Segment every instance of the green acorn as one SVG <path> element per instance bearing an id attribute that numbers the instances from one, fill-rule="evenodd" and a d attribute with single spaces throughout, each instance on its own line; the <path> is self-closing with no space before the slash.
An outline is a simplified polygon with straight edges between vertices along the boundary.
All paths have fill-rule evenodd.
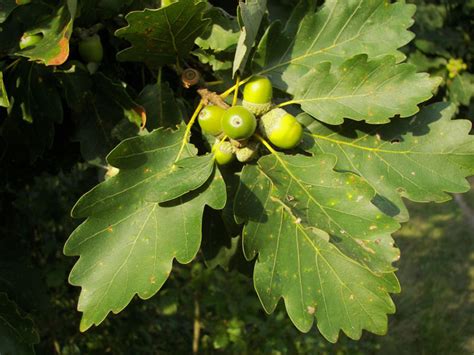
<path id="1" fill-rule="evenodd" d="M 198 122 L 203 132 L 210 134 L 214 136 L 217 136 L 222 133 L 222 125 L 221 123 L 222 117 L 226 110 L 218 106 L 210 105 L 203 108 L 198 117 Z"/>
<path id="2" fill-rule="evenodd" d="M 284 110 L 280 108 L 276 108 L 261 117 L 260 121 L 259 128 L 263 135 L 269 139 L 272 144 L 281 149 L 291 149 L 297 146 L 301 142 L 303 131 L 301 124 L 297 121 L 295 117 Z"/>
<path id="3" fill-rule="evenodd" d="M 257 122 L 254 114 L 247 109 L 241 106 L 233 106 L 226 110 L 222 117 L 222 120 L 221 120 L 223 132 L 232 139 L 237 140 L 244 140 L 249 138 L 253 135 L 255 131 L 257 126 Z"/>
<path id="4" fill-rule="evenodd" d="M 243 93 L 243 98 L 242 105 L 257 116 L 261 115 L 269 111 L 272 105 L 272 98 L 273 92 L 272 85 L 269 79 L 263 76 L 255 76 L 245 85 Z"/>

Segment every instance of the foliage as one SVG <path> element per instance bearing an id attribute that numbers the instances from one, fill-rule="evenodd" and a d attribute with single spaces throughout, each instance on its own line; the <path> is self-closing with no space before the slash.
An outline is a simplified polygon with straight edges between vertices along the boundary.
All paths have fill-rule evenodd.
<path id="1" fill-rule="evenodd" d="M 91 329 L 86 349 L 99 352 L 114 334 L 112 324 L 137 324 L 138 346 L 130 336 L 121 343 L 142 354 L 154 343 L 150 335 L 183 332 L 186 339 L 166 341 L 162 350 L 176 349 L 191 350 L 245 352 L 258 347 L 259 351 L 308 352 L 315 348 L 330 349 L 320 336 L 334 344 L 343 332 L 350 339 L 360 339 L 364 329 L 374 334 L 386 334 L 389 314 L 396 312 L 391 295 L 401 291 L 395 272 L 403 263 L 394 234 L 409 217 L 405 199 L 417 202 L 447 202 L 453 193 L 467 192 L 471 186 L 465 178 L 474 174 L 474 140 L 469 119 L 474 113 L 474 50 L 470 30 L 474 8 L 472 1 L 396 1 L 374 0 L 281 1 L 247 0 L 236 7 L 203 0 L 143 1 L 42 0 L 23 3 L 0 1 L 0 121 L 2 185 L 2 211 L 12 217 L 3 227 L 0 294 L 4 301 L 0 319 L 12 320 L 16 333 L 0 327 L 6 342 L 0 353 L 17 343 L 31 351 L 41 322 L 51 320 L 46 299 L 53 296 L 62 311 L 70 312 L 75 290 L 63 284 L 72 265 L 68 282 L 81 288 L 77 309 L 82 313 L 81 332 L 104 322 L 106 330 Z M 274 87 L 273 105 L 289 110 L 304 127 L 303 142 L 294 149 L 278 151 L 258 132 L 245 142 L 205 135 L 194 122 L 207 101 L 226 107 L 240 104 L 240 91 L 253 75 L 268 76 Z M 217 167 L 211 145 L 227 140 L 238 149 L 258 147 L 253 161 Z M 100 35 L 105 53 L 101 63 L 82 63 L 77 46 L 90 35 Z M 367 345 L 355 345 L 343 337 L 331 350 L 372 352 L 379 342 L 367 334 Z M 62 346 L 48 330 L 43 334 L 59 353 L 77 353 L 74 337 Z M 107 314 L 121 312 L 136 296 L 148 300 L 160 290 L 159 295 L 146 303 L 133 302 L 131 313 L 108 320 Z M 181 74 L 191 67 L 200 75 L 196 86 L 183 85 Z M 39 284 L 22 293 L 14 287 L 25 276 Z M 20 49 L 21 37 L 40 34 L 43 38 L 32 46 Z M 276 314 L 265 319 L 257 306 L 248 273 L 265 312 Z M 86 219 L 78 226 L 65 212 L 87 188 L 72 210 L 72 218 Z M 73 334 L 78 322 L 74 314 L 65 317 Z M 12 200 L 17 216 L 9 211 L 5 200 Z M 308 333 L 314 324 L 320 332 L 298 335 L 296 329 Z M 34 323 L 23 313 L 39 314 Z M 65 255 L 78 257 L 65 259 L 60 253 L 63 242 Z M 19 241 L 7 234 L 14 229 Z M 285 312 L 297 329 L 290 328 Z M 123 352 L 119 344 L 110 351 Z"/>

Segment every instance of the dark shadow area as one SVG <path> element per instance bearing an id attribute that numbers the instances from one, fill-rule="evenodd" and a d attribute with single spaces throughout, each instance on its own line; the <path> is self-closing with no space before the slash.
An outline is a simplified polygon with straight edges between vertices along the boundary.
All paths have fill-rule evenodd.
<path id="1" fill-rule="evenodd" d="M 380 210 L 385 214 L 391 217 L 395 217 L 396 216 L 400 213 L 400 209 L 394 204 L 386 198 L 378 194 L 377 193 L 373 199 L 372 198 L 372 203 Z"/>

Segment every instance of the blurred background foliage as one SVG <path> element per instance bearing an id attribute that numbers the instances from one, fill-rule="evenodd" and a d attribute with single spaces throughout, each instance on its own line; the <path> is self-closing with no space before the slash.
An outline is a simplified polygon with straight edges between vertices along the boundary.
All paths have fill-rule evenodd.
<path id="1" fill-rule="evenodd" d="M 394 296 L 398 314 L 390 316 L 389 333 L 383 337 L 365 334 L 358 343 L 341 335 L 340 341 L 333 345 L 324 340 L 314 327 L 308 334 L 300 334 L 290 321 L 281 306 L 271 317 L 265 314 L 253 289 L 249 269 L 236 264 L 228 270 L 207 268 L 202 254 L 189 265 L 175 265 L 169 280 L 158 294 L 146 302 L 137 299 L 119 315 L 108 317 L 101 326 L 82 334 L 78 329 L 80 314 L 75 310 L 79 290 L 67 284 L 67 275 L 75 260 L 63 256 L 61 247 L 78 222 L 69 218 L 69 211 L 79 196 L 103 178 L 105 170 L 94 163 L 85 162 L 75 135 L 75 125 L 66 112 L 62 124 L 56 124 L 52 147 L 34 161 L 25 160 L 21 145 L 16 146 L 17 154 L 2 154 L 0 164 L 0 295 L 7 317 L 15 317 L 23 321 L 21 331 L 28 332 L 29 343 L 11 353 L 27 353 L 33 346 L 37 354 L 172 354 L 191 353 L 193 344 L 198 339 L 200 353 L 297 354 L 473 354 L 474 347 L 474 192 L 460 196 L 445 204 L 410 204 L 411 220 L 394 236 L 402 253 L 398 274 L 402 287 L 402 294 Z M 449 100 L 458 106 L 459 118 L 474 118 L 474 0 L 446 0 L 430 1 L 412 0 L 418 7 L 414 31 L 418 37 L 406 48 L 407 59 L 422 71 L 427 71 L 444 79 L 434 101 Z M 270 1 L 270 18 L 288 16 L 295 0 Z M 100 1 L 103 6 L 100 13 L 90 15 L 96 18 L 110 18 L 106 1 Z M 213 1 L 231 12 L 235 5 L 228 1 Z M 4 337 L 0 342 L 3 349 L 14 349 Z M 199 338 L 193 331 L 198 323 L 200 330 Z M 8 332 L 4 323 L 0 322 L 0 331 Z"/>

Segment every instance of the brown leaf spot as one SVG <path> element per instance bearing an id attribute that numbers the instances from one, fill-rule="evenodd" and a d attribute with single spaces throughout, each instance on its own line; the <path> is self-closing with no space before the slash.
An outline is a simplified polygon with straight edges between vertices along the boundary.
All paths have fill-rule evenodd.
<path id="1" fill-rule="evenodd" d="M 64 37 L 58 42 L 60 50 L 59 54 L 57 55 L 46 63 L 48 65 L 60 65 L 64 63 L 67 59 L 69 55 L 69 42 L 68 38 Z"/>

